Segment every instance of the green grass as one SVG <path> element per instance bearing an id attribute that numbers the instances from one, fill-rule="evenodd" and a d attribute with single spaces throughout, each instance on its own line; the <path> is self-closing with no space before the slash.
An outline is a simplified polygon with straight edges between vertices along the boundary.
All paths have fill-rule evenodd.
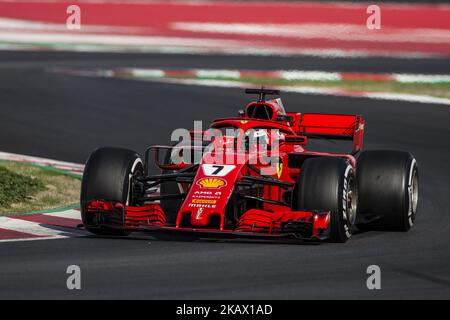
<path id="1" fill-rule="evenodd" d="M 50 168 L 8 161 L 0 161 L 0 215 L 11 214 L 21 214 L 57 208 L 73 204 L 79 202 L 80 179 Z"/>
<path id="2" fill-rule="evenodd" d="M 11 171 L 4 167 L 0 167 L 0 207 L 9 207 L 12 203 L 25 201 L 40 191 L 47 190 L 42 180 L 28 176 L 24 175 Z"/>

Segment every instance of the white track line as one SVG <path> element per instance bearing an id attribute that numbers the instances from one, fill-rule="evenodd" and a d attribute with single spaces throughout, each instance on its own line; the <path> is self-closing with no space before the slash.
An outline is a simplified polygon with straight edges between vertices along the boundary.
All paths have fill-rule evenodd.
<path id="1" fill-rule="evenodd" d="M 195 72 L 197 77 L 217 77 L 230 78 L 239 79 L 241 76 L 240 72 L 235 70 L 214 70 L 201 69 L 193 71 Z"/>
<path id="2" fill-rule="evenodd" d="M 0 17 L 0 30 L 8 30 L 12 32 L 32 32 L 36 31 L 55 32 L 67 32 L 67 27 L 65 24 L 61 24 L 48 22 L 43 22 L 27 20 L 6 18 L 4 17 Z M 137 27 L 119 26 L 97 25 L 85 25 L 85 23 L 82 27 L 83 32 L 114 34 L 115 33 L 129 34 L 141 32 L 148 32 L 153 29 L 150 27 Z"/>
<path id="3" fill-rule="evenodd" d="M 340 73 L 336 72 L 313 71 L 291 70 L 293 71 L 280 71 L 281 78 L 288 80 L 304 80 L 325 81 L 337 81 L 342 80 Z"/>
<path id="4" fill-rule="evenodd" d="M 81 214 L 79 210 L 71 209 L 69 210 L 67 210 L 59 212 L 54 212 L 46 213 L 43 215 L 49 216 L 63 218 L 73 219 L 80 220 L 81 223 Z"/>
<path id="5" fill-rule="evenodd" d="M 171 24 L 172 29 L 185 31 L 221 34 L 267 36 L 302 39 L 323 39 L 345 41 L 362 41 L 388 43 L 431 43 L 446 44 L 450 43 L 450 31 L 445 29 L 419 28 L 405 28 L 383 27 L 382 32 L 375 32 L 367 29 L 365 25 L 361 24 L 325 23 L 305 23 L 289 24 L 245 23 L 222 23 L 200 22 L 176 22 Z"/>
<path id="6" fill-rule="evenodd" d="M 416 74 L 393 74 L 392 76 L 396 81 L 404 83 L 433 83 L 446 82 L 450 82 L 450 75 L 438 75 Z"/>
<path id="7" fill-rule="evenodd" d="M 77 235 L 75 232 L 69 232 L 63 231 L 41 226 L 39 223 L 6 217 L 0 217 L 0 228 L 6 229 L 19 232 L 38 236 L 53 237 L 63 237 L 63 238 L 67 237 L 71 234 Z"/>
<path id="8" fill-rule="evenodd" d="M 29 238 L 22 238 L 4 239 L 0 240 L 0 243 L 7 242 L 20 242 L 29 241 L 48 240 L 52 240 L 68 238 L 67 236 L 53 236 L 49 237 L 45 237 Z"/>
<path id="9" fill-rule="evenodd" d="M 42 43 L 65 44 L 101 45 L 120 46 L 135 46 L 139 47 L 146 46 L 181 46 L 205 48 L 235 48 L 237 49 L 243 45 L 244 41 L 233 40 L 205 39 L 181 37 L 148 36 L 130 35 L 87 34 L 54 33 L 20 32 L 9 31 L 0 31 L 0 41 L 14 43 L 37 44 Z"/>
<path id="10" fill-rule="evenodd" d="M 134 77 L 162 77 L 166 76 L 165 71 L 156 69 L 147 69 L 139 68 L 135 68 L 133 69 L 124 69 L 124 71 L 129 71 L 132 75 Z M 114 74 L 113 72 L 112 77 Z"/>

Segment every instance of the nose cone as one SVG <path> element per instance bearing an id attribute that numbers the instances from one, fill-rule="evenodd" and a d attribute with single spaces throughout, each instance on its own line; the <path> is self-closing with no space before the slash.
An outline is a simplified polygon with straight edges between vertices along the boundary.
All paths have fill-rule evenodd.
<path id="1" fill-rule="evenodd" d="M 208 164 L 202 164 L 199 169 L 181 209 L 178 215 L 177 224 L 178 227 L 183 227 L 181 224 L 183 215 L 190 214 L 190 224 L 194 227 L 208 227 L 211 222 L 211 217 L 216 216 L 220 217 L 220 229 L 223 229 L 225 211 L 229 200 L 234 190 L 235 183 L 241 171 L 242 165 Z"/>

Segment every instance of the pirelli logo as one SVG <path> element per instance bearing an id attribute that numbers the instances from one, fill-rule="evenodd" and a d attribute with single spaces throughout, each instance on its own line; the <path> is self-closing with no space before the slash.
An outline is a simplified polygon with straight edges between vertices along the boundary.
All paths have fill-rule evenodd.
<path id="1" fill-rule="evenodd" d="M 216 204 L 217 201 L 216 200 L 204 199 L 194 199 L 193 198 L 192 203 L 199 204 Z"/>

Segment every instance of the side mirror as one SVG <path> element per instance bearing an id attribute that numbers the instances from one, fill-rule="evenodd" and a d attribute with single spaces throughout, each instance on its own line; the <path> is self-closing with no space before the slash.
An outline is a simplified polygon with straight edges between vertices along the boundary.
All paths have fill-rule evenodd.
<path id="1" fill-rule="evenodd" d="M 282 122 L 287 122 L 292 123 L 294 120 L 292 116 L 284 115 L 278 115 L 276 120 Z"/>
<path id="2" fill-rule="evenodd" d="M 286 135 L 285 138 L 285 143 L 291 145 L 306 145 L 307 143 L 307 138 L 306 136 L 296 135 Z"/>

